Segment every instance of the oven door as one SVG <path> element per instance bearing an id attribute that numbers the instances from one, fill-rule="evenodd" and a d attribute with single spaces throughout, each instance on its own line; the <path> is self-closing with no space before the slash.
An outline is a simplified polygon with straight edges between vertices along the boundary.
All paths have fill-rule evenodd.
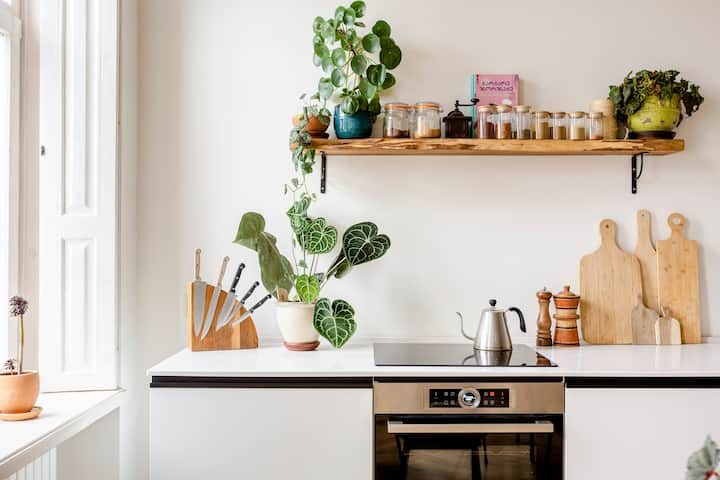
<path id="1" fill-rule="evenodd" d="M 562 479 L 563 415 L 375 415 L 375 480 L 485 480 Z"/>

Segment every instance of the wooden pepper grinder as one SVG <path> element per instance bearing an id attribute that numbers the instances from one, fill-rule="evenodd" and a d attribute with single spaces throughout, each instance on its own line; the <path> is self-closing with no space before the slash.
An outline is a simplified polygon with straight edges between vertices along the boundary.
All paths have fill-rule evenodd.
<path id="1" fill-rule="evenodd" d="M 579 345 L 579 339 L 577 327 L 577 321 L 579 318 L 577 310 L 581 298 L 570 290 L 570 286 L 564 286 L 562 291 L 555 294 L 553 297 L 556 312 L 554 316 L 556 323 L 554 343 L 562 345 Z"/>
<path id="2" fill-rule="evenodd" d="M 552 346 L 551 327 L 551 320 L 549 307 L 552 294 L 544 288 L 536 293 L 539 305 L 539 311 L 537 321 L 537 327 L 536 346 Z"/>

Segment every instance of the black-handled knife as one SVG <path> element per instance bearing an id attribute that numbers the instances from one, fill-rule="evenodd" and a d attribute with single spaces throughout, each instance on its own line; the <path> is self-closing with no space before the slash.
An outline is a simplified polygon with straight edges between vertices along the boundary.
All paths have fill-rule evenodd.
<path id="1" fill-rule="evenodd" d="M 240 306 L 244 305 L 246 301 L 253 293 L 255 289 L 259 286 L 259 282 L 255 281 L 251 286 L 250 288 L 242 298 L 241 298 L 240 302 Z"/>
<path id="2" fill-rule="evenodd" d="M 230 288 L 229 292 L 233 294 L 234 294 L 242 273 L 245 267 L 245 263 L 240 263 L 238 267 Z"/>
<path id="3" fill-rule="evenodd" d="M 232 324 L 233 327 L 244 320 L 248 317 L 259 308 L 268 300 L 273 296 L 270 294 L 268 294 L 264 297 L 243 314 L 236 320 Z"/>

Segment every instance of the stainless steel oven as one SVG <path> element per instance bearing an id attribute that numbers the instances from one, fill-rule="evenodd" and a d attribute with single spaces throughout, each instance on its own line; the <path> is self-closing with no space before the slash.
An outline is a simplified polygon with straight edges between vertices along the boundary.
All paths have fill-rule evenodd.
<path id="1" fill-rule="evenodd" d="M 375 443 L 375 480 L 483 480 L 562 479 L 564 388 L 561 381 L 534 381 L 530 379 L 513 382 L 465 380 L 460 379 L 436 381 L 393 379 L 374 381 Z"/>

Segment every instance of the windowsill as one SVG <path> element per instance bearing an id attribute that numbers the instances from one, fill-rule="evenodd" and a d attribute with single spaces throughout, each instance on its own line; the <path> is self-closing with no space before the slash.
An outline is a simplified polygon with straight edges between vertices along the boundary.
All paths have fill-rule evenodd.
<path id="1" fill-rule="evenodd" d="M 16 422 L 8 422 L 0 421 L 0 479 L 11 475 L 31 461 L 94 423 L 120 406 L 124 391 L 120 390 L 102 391 L 70 392 L 41 394 L 36 404 L 44 409 L 38 419 Z"/>

